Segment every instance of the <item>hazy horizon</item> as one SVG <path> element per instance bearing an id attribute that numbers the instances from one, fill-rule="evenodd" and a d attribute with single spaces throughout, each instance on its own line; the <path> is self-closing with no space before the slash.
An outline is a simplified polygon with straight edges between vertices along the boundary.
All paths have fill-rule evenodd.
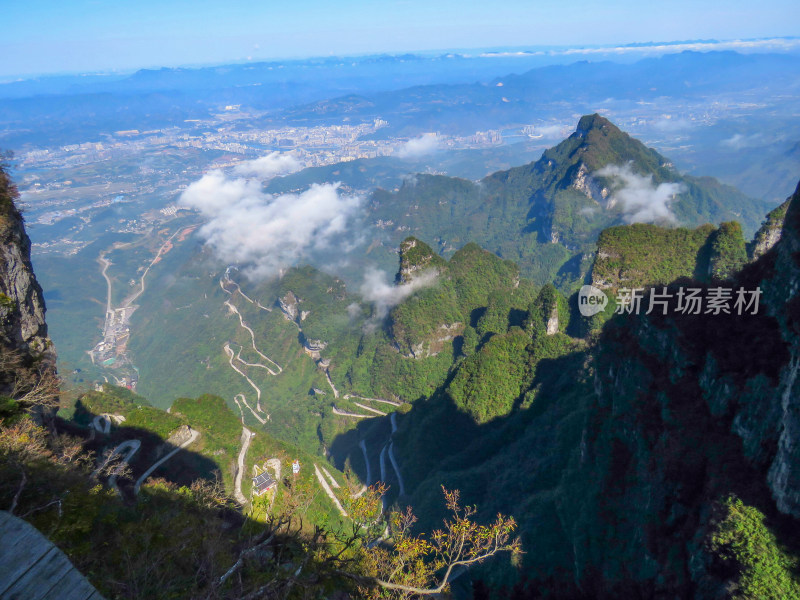
<path id="1" fill-rule="evenodd" d="M 357 0 L 329 3 L 312 0 L 291 7 L 267 5 L 255 6 L 236 0 L 221 6 L 215 3 L 176 1 L 166 2 L 108 3 L 95 0 L 77 0 L 69 5 L 43 0 L 7 8 L 4 16 L 8 26 L 0 47 L 0 77 L 13 78 L 63 74 L 125 72 L 154 67 L 193 67 L 240 62 L 383 54 L 444 52 L 462 49 L 570 48 L 574 49 L 645 44 L 671 44 L 675 40 L 756 40 L 793 38 L 798 32 L 788 30 L 800 20 L 800 6 L 787 0 L 767 0 L 756 7 L 745 1 L 693 3 L 683 0 L 664 6 L 645 6 L 622 0 L 597 4 L 582 0 L 565 5 L 543 7 L 516 0 L 495 7 L 472 1 L 425 3 L 414 0 L 373 4 Z"/>

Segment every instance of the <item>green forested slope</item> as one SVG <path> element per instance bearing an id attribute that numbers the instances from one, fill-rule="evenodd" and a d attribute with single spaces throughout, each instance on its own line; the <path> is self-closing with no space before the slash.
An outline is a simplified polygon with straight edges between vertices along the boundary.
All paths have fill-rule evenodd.
<path id="1" fill-rule="evenodd" d="M 672 230 L 640 225 L 614 228 L 603 234 L 593 272 L 615 285 L 669 285 L 673 294 L 681 283 L 703 288 L 720 285 L 764 290 L 760 313 L 745 315 L 615 315 L 586 340 L 574 340 L 561 333 L 542 335 L 553 309 L 542 309 L 554 290 L 543 289 L 527 316 L 527 347 L 515 351 L 514 339 L 523 340 L 521 329 L 495 334 L 481 350 L 456 366 L 454 375 L 433 395 L 403 416 L 394 441 L 411 499 L 428 526 L 439 516 L 429 486 L 438 483 L 461 489 L 480 506 L 484 518 L 499 510 L 518 515 L 527 552 L 521 570 L 496 565 L 475 574 L 496 590 L 517 581 L 515 598 L 602 598 L 674 596 L 700 598 L 794 598 L 799 592 L 797 526 L 795 447 L 785 433 L 796 428 L 795 418 L 780 409 L 787 385 L 794 389 L 792 357 L 797 353 L 797 303 L 791 281 L 796 282 L 800 191 L 789 208 L 780 243 L 759 261 L 738 269 L 745 244 L 735 224 L 692 230 Z M 704 246 L 709 250 L 699 277 L 697 256 Z M 639 254 L 653 246 L 663 251 Z"/>

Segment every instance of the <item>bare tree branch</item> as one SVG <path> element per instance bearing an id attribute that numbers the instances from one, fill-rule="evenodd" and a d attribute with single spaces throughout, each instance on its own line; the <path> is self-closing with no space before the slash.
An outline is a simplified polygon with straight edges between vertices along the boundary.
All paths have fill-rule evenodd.
<path id="1" fill-rule="evenodd" d="M 8 512 L 13 514 L 16 509 L 22 492 L 27 482 L 27 476 L 25 471 L 21 466 L 20 469 L 22 476 L 19 486 L 12 500 L 12 502 Z"/>

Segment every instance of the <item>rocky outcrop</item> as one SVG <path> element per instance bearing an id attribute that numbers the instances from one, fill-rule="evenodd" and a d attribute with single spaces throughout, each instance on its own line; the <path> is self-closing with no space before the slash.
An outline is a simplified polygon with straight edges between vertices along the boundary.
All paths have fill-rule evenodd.
<path id="1" fill-rule="evenodd" d="M 791 199 L 787 199 L 784 203 L 779 206 L 769 213 L 765 221 L 759 229 L 756 234 L 749 250 L 750 255 L 753 260 L 760 258 L 776 245 L 780 239 L 787 210 Z"/>
<path id="2" fill-rule="evenodd" d="M 583 194 L 588 198 L 595 201 L 599 204 L 603 204 L 608 198 L 609 192 L 608 188 L 599 185 L 589 171 L 585 164 L 580 163 L 579 167 L 573 178 L 572 187 Z M 606 207 L 613 208 L 613 203 Z"/>
<path id="3" fill-rule="evenodd" d="M 303 346 L 306 351 L 313 353 L 318 353 L 324 350 L 328 345 L 325 341 L 317 339 L 311 339 L 307 338 L 304 334 L 301 334 L 300 339 Z"/>
<path id="4" fill-rule="evenodd" d="M 409 237 L 401 242 L 399 253 L 400 255 L 400 264 L 396 279 L 397 283 L 408 283 L 421 273 L 434 269 L 438 270 L 445 267 L 446 261 L 432 250 L 427 244 L 413 237 Z"/>
<path id="5" fill-rule="evenodd" d="M 559 330 L 559 325 L 558 306 L 554 306 L 552 309 L 549 317 L 546 324 L 546 333 L 548 336 L 556 334 Z"/>
<path id="6" fill-rule="evenodd" d="M 0 355 L 13 363 L 12 372 L 3 373 L 0 393 L 9 393 L 14 380 L 19 378 L 21 368 L 32 373 L 55 369 L 55 352 L 48 335 L 45 319 L 45 305 L 41 288 L 34 275 L 30 258 L 31 242 L 25 230 L 22 216 L 15 204 L 18 193 L 5 172 L 0 167 Z"/>
<path id="7" fill-rule="evenodd" d="M 291 321 L 297 323 L 301 314 L 299 307 L 300 299 L 291 291 L 290 291 L 278 300 L 279 307 L 286 318 Z"/>
<path id="8" fill-rule="evenodd" d="M 178 447 L 190 440 L 192 438 L 193 430 L 187 425 L 182 425 L 172 433 L 166 441 L 166 446 Z"/>
<path id="9" fill-rule="evenodd" d="M 410 346 L 407 351 L 402 351 L 398 345 L 394 347 L 406 358 L 418 359 L 427 358 L 438 355 L 442 351 L 459 335 L 463 332 L 464 328 L 463 324 L 459 322 L 439 325 L 429 338 L 419 342 Z"/>

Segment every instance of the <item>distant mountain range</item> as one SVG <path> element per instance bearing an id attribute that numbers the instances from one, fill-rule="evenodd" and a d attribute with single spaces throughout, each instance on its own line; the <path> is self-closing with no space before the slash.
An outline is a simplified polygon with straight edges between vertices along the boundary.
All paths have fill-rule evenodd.
<path id="1" fill-rule="evenodd" d="M 495 173 L 476 182 L 451 177 L 419 174 L 405 181 L 397 191 L 376 190 L 372 195 L 368 213 L 372 222 L 393 223 L 385 230 L 392 245 L 407 232 L 436 244 L 437 251 L 447 255 L 470 240 L 519 264 L 523 274 L 541 283 L 555 280 L 560 272 L 565 281 L 574 282 L 589 266 L 580 257 L 591 252 L 600 231 L 615 224 L 650 221 L 694 227 L 704 224 L 735 220 L 742 223 L 747 237 L 751 237 L 772 205 L 750 198 L 710 177 L 691 177 L 680 174 L 665 157 L 623 132 L 603 116 L 594 115 L 582 117 L 573 135 L 544 153 L 538 161 Z"/>
<path id="2" fill-rule="evenodd" d="M 639 102 L 727 100 L 740 92 L 756 102 L 775 102 L 798 89 L 800 57 L 792 54 L 742 54 L 727 52 L 685 52 L 640 60 L 634 63 L 580 61 L 571 64 L 540 66 L 541 57 L 468 57 L 457 55 L 434 56 L 367 57 L 345 61 L 339 58 L 232 65 L 194 69 L 141 70 L 127 77 L 50 78 L 0 84 L 0 129 L 7 130 L 0 140 L 6 148 L 61 139 L 84 142 L 117 130 L 183 126 L 184 119 L 207 119 L 229 105 L 240 105 L 260 118 L 246 122 L 248 127 L 280 123 L 303 124 L 337 124 L 346 121 L 370 121 L 378 116 L 390 122 L 379 134 L 386 136 L 407 136 L 429 131 L 468 133 L 491 128 L 591 112 L 610 100 L 626 111 L 634 112 Z"/>
<path id="3" fill-rule="evenodd" d="M 462 133 L 514 123 L 527 123 L 552 114 L 566 102 L 576 109 L 592 109 L 605 101 L 616 101 L 633 105 L 637 102 L 663 102 L 668 99 L 692 99 L 708 101 L 711 96 L 722 99 L 773 89 L 781 94 L 794 94 L 800 87 L 800 57 L 782 54 L 758 54 L 746 55 L 729 52 L 687 52 L 639 60 L 632 64 L 581 61 L 568 65 L 559 65 L 536 68 L 519 75 L 511 74 L 480 83 L 453 85 L 418 86 L 389 93 L 345 96 L 285 110 L 281 117 L 296 123 L 367 119 L 378 116 L 389 121 L 391 127 L 382 130 L 382 134 L 409 135 L 426 131 Z"/>

